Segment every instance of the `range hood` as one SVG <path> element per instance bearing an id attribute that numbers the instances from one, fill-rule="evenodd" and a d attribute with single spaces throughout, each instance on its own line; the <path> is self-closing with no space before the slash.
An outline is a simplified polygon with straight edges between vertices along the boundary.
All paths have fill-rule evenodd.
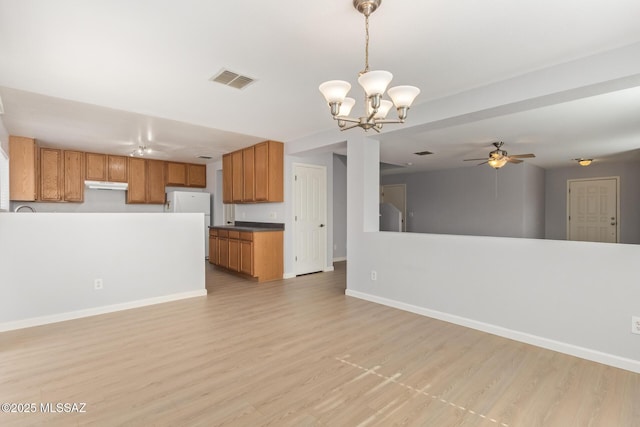
<path id="1" fill-rule="evenodd" d="M 116 182 L 99 181 L 95 181 L 85 180 L 85 186 L 90 189 L 111 190 L 128 190 L 128 183 Z"/>

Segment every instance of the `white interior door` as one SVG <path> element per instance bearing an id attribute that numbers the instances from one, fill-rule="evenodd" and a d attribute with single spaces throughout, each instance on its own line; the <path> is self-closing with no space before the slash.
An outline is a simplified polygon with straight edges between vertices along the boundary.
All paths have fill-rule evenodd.
<path id="1" fill-rule="evenodd" d="M 393 184 L 391 185 L 383 185 L 381 189 L 381 203 L 389 203 L 396 207 L 401 212 L 402 216 L 402 231 L 406 231 L 406 184 Z"/>
<path id="2" fill-rule="evenodd" d="M 326 220 L 327 216 L 326 185 L 326 166 L 294 164 L 294 225 L 295 247 L 295 271 L 296 275 L 311 273 L 325 270 L 326 257 L 327 225 Z"/>
<path id="3" fill-rule="evenodd" d="M 611 178 L 580 180 L 568 180 L 568 216 L 567 239 L 571 240 L 618 243 L 619 218 L 618 213 L 618 178 Z"/>

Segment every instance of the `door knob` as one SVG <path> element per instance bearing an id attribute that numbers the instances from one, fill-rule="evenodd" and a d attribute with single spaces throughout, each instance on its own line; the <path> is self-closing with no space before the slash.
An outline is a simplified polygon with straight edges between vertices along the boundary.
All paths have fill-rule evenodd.
<path id="1" fill-rule="evenodd" d="M 324 224 L 320 224 L 320 226 L 321 228 L 325 226 Z"/>

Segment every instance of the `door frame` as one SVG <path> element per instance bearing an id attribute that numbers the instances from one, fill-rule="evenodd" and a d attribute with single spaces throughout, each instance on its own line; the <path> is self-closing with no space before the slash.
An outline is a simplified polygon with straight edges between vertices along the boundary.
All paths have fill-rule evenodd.
<path id="1" fill-rule="evenodd" d="M 328 196 L 327 191 L 328 187 L 327 176 L 327 166 L 322 165 L 294 162 L 292 166 L 291 183 L 292 187 L 292 208 L 291 208 L 293 223 L 293 245 L 294 275 L 305 274 L 297 271 L 297 264 L 296 259 L 297 255 L 297 233 L 296 208 L 297 204 L 295 187 L 296 185 L 296 171 L 297 167 L 302 167 L 313 168 L 322 170 L 323 175 L 324 195 L 325 200 L 324 201 L 325 208 L 324 213 L 325 220 L 324 221 L 326 225 L 321 232 L 324 234 L 324 248 L 321 248 L 322 270 L 320 271 L 330 271 L 327 266 L 328 231 L 330 224 L 328 224 Z"/>
<path id="2" fill-rule="evenodd" d="M 603 180 L 615 180 L 616 184 L 616 243 L 620 243 L 620 176 L 609 176 L 607 177 L 598 177 L 574 179 L 567 179 L 566 196 L 566 214 L 565 218 L 566 224 L 566 240 L 570 241 L 570 221 L 569 221 L 571 205 L 570 204 L 570 186 L 572 182 L 598 181 Z"/>
<path id="3" fill-rule="evenodd" d="M 404 205 L 402 213 L 403 213 L 402 224 L 402 232 L 406 232 L 407 228 L 407 219 L 408 215 L 407 208 L 407 197 L 406 184 L 403 183 L 399 184 L 382 184 L 380 187 L 381 195 L 381 199 L 384 200 L 384 187 L 399 187 L 403 188 L 404 192 Z"/>

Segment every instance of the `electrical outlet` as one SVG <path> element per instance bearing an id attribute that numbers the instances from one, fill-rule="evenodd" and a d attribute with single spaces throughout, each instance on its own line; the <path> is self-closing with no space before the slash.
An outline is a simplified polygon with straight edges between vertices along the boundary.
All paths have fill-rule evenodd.
<path id="1" fill-rule="evenodd" d="M 640 334 L 640 316 L 632 316 L 632 333 L 636 334 Z"/>
<path id="2" fill-rule="evenodd" d="M 101 279 L 95 279 L 94 282 L 94 290 L 102 290 L 103 288 L 103 280 Z"/>
<path id="3" fill-rule="evenodd" d="M 377 279 L 377 272 L 374 270 L 372 270 L 371 273 L 371 279 L 372 281 L 376 281 Z"/>

